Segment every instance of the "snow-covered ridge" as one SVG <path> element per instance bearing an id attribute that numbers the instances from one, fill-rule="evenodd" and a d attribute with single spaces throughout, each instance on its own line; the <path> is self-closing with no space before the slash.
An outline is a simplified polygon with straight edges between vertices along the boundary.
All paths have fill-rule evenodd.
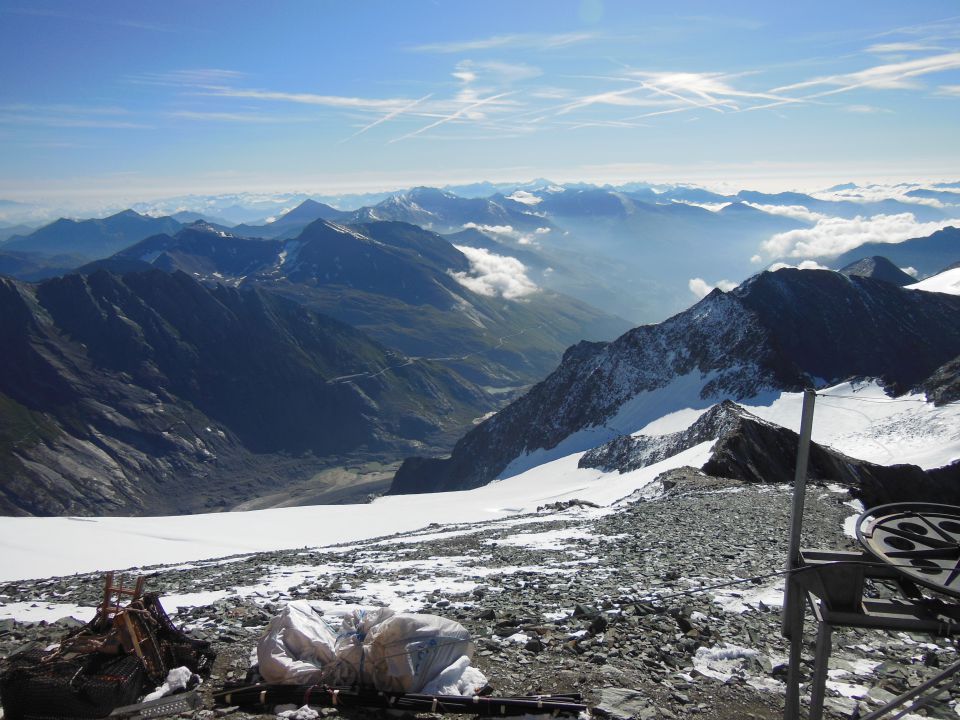
<path id="1" fill-rule="evenodd" d="M 116 567 L 165 564 L 291 548 L 333 546 L 400 532 L 409 533 L 434 523 L 457 524 L 456 533 L 469 532 L 472 523 L 493 520 L 520 522 L 519 515 L 535 512 L 539 505 L 576 498 L 607 506 L 649 486 L 664 471 L 686 465 L 698 467 L 708 459 L 712 442 L 708 440 L 656 464 L 624 474 L 577 467 L 583 452 L 575 452 L 482 487 L 465 491 L 382 497 L 369 504 L 286 508 L 237 513 L 139 518 L 0 518 L 0 580 L 53 576 Z M 933 467 L 960 458 L 960 402 L 936 408 L 918 395 L 890 399 L 877 384 L 844 384 L 820 390 L 814 420 L 814 440 L 855 457 L 888 464 L 893 453 L 898 461 Z M 749 411 L 765 420 L 797 429 L 800 421 L 801 393 L 780 393 L 761 404 L 748 404 Z M 695 419 L 699 413 L 689 409 L 676 415 Z M 109 559 L 100 550 L 111 547 Z"/>
<path id="2" fill-rule="evenodd" d="M 908 289 L 944 293 L 955 295 L 960 295 L 960 267 L 953 267 L 919 282 L 905 287 Z"/>

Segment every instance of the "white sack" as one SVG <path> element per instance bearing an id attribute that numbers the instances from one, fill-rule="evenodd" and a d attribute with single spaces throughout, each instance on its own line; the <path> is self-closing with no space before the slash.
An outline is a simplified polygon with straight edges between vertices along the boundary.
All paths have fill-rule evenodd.
<path id="1" fill-rule="evenodd" d="M 308 601 L 292 601 L 279 614 L 271 620 L 257 647 L 257 655 L 260 673 L 267 682 L 294 684 L 308 684 L 320 682 L 323 669 L 336 661 L 336 636 Z"/>
<path id="2" fill-rule="evenodd" d="M 336 639 L 335 650 L 339 664 L 335 680 L 327 680 L 331 684 L 369 687 L 374 686 L 380 689 L 373 675 L 371 666 L 367 659 L 369 648 L 368 638 L 373 629 L 395 614 L 390 608 L 375 608 L 370 610 L 358 609 L 345 616 Z"/>
<path id="3" fill-rule="evenodd" d="M 267 682 L 294 684 L 321 683 L 369 687 L 392 692 L 421 692 L 449 668 L 439 685 L 447 688 L 481 686 L 487 681 L 479 672 L 464 674 L 475 651 L 468 631 L 457 622 L 432 615 L 412 614 L 395 614 L 388 608 L 355 611 L 344 618 L 339 634 L 335 634 L 307 601 L 293 601 L 271 621 L 257 648 L 260 673 Z"/>
<path id="4" fill-rule="evenodd" d="M 457 622 L 433 615 L 415 614 L 396 614 L 374 627 L 368 634 L 368 664 L 372 666 L 374 685 L 379 690 L 397 692 L 419 692 L 462 656 L 473 659 L 474 647 L 468 631 Z"/>

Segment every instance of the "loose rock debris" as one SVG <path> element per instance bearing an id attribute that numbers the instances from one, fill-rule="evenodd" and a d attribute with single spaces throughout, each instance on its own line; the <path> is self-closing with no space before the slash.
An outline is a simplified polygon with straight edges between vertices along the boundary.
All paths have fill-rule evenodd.
<path id="1" fill-rule="evenodd" d="M 480 524 L 430 527 L 421 532 L 332 548 L 292 550 L 148 569 L 150 586 L 162 592 L 168 612 L 195 637 L 210 640 L 219 654 L 210 681 L 199 687 L 206 706 L 191 715 L 198 720 L 224 715 L 244 720 L 248 714 L 212 706 L 210 692 L 228 682 L 246 678 L 252 649 L 271 618 L 290 600 L 304 598 L 331 615 L 362 606 L 389 606 L 398 610 L 437 614 L 463 623 L 478 646 L 474 664 L 489 678 L 499 696 L 576 692 L 615 717 L 648 719 L 694 716 L 710 720 L 782 717 L 787 642 L 779 635 L 783 576 L 773 576 L 785 563 L 791 488 L 711 480 L 691 471 L 671 474 L 668 491 L 630 498 L 611 508 L 574 507 Z M 828 685 L 827 718 L 846 718 L 858 708 L 866 713 L 957 659 L 953 645 L 937 638 L 851 629 L 837 629 Z M 0 618 L 7 606 L 47 613 L 46 607 L 95 606 L 98 581 L 93 575 L 11 583 L 0 587 Z M 854 512 L 844 491 L 808 487 L 803 543 L 807 548 L 854 549 L 854 541 L 843 535 L 843 521 Z M 0 619 L 0 655 L 29 640 L 54 641 L 73 620 L 27 622 Z M 927 717 L 956 718 L 960 688 L 948 688 L 922 711 Z M 750 578 L 754 580 L 703 593 L 699 588 Z"/>

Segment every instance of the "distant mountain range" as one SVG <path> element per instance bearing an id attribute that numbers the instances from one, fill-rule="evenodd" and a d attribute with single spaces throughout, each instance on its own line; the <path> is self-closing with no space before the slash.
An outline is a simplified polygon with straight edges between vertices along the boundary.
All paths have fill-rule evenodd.
<path id="1" fill-rule="evenodd" d="M 80 269 L 84 273 L 102 267 L 118 273 L 153 267 L 171 272 L 179 269 L 206 283 L 265 289 L 357 327 L 388 346 L 415 357 L 437 357 L 474 382 L 500 389 L 533 383 L 554 368 L 565 347 L 581 339 L 613 338 L 629 327 L 628 323 L 554 292 L 536 291 L 515 299 L 478 294 L 453 276 L 472 273 L 471 261 L 444 237 L 403 222 L 376 222 L 346 227 L 318 219 L 292 239 L 258 240 L 228 236 L 206 225 L 191 226 L 172 236 L 159 234 L 106 259 Z"/>
<path id="2" fill-rule="evenodd" d="M 73 275 L 32 285 L 0 277 L 0 450 L 0 512 L 7 514 L 162 514 L 224 508 L 307 476 L 334 458 L 341 463 L 352 457 L 392 457 L 419 447 L 442 445 L 489 406 L 484 392 L 441 365 L 409 359 L 374 342 L 363 333 L 302 306 L 257 289 L 207 288 L 182 272 L 149 271 L 118 276 L 102 270 L 86 276 Z"/>
<path id="3" fill-rule="evenodd" d="M 161 221 L 184 224 L 199 220 L 235 236 L 288 240 L 295 238 L 311 223 L 321 219 L 345 225 L 395 220 L 459 238 L 471 230 L 470 247 L 482 247 L 477 232 L 498 246 L 498 254 L 521 259 L 534 283 L 635 323 L 656 322 L 687 307 L 698 287 L 731 286 L 757 271 L 760 262 L 776 262 L 761 246 L 775 234 L 808 229 L 824 218 L 848 219 L 910 214 L 917 222 L 942 222 L 960 216 L 960 194 L 945 186 L 897 188 L 893 198 L 878 199 L 877 189 L 845 184 L 815 195 L 793 192 L 769 193 L 747 190 L 728 195 L 693 186 L 631 183 L 616 188 L 579 183 L 560 185 L 539 179 L 528 183 L 478 184 L 443 189 L 419 187 L 397 192 L 323 198 L 301 194 L 183 197 L 137 208 L 170 211 L 171 218 L 146 217 L 127 211 L 101 220 L 79 221 L 61 220 L 15 239 L 2 250 L 38 253 L 27 261 L 12 258 L 5 265 L 23 279 L 37 279 L 62 272 L 63 263 L 50 260 L 49 255 L 78 255 L 85 261 L 107 257 L 155 233 L 174 234 L 179 227 L 160 227 Z M 900 248 L 904 263 L 885 246 L 866 245 L 838 258 L 819 258 L 820 264 L 840 268 L 866 256 L 885 255 L 901 268 L 913 267 L 924 277 L 960 259 L 958 251 Z"/>
<path id="4" fill-rule="evenodd" d="M 716 290 L 688 310 L 660 324 L 637 327 L 611 343 L 581 343 L 569 349 L 559 367 L 534 389 L 459 439 L 449 458 L 409 458 L 396 474 L 390 492 L 401 493 L 471 488 L 565 455 L 591 449 L 619 435 L 629 434 L 673 410 L 707 407 L 723 399 L 743 399 L 856 377 L 879 378 L 895 393 L 919 386 L 960 355 L 960 297 L 906 290 L 888 282 L 827 271 L 782 270 L 759 274 L 727 294 Z"/>

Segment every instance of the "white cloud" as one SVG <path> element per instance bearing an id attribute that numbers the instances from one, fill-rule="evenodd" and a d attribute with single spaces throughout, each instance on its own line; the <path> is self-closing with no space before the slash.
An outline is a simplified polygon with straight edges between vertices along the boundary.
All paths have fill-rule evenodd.
<path id="1" fill-rule="evenodd" d="M 847 201 L 860 203 L 875 202 L 891 199 L 901 202 L 942 208 L 947 206 L 937 199 L 912 196 L 907 193 L 919 189 L 933 189 L 943 193 L 943 188 L 932 187 L 931 183 L 920 183 L 912 182 L 893 185 L 876 183 L 868 185 L 831 191 L 820 191 L 810 193 L 812 197 L 823 200 L 832 201 Z M 958 195 L 958 202 L 960 202 L 960 195 Z"/>
<path id="2" fill-rule="evenodd" d="M 701 203 L 688 200 L 672 199 L 671 202 L 675 204 L 680 204 L 694 206 L 713 212 L 718 212 L 724 208 L 732 204 L 731 202 L 707 203 Z"/>
<path id="3" fill-rule="evenodd" d="M 526 275 L 526 266 L 515 258 L 495 254 L 483 249 L 464 246 L 455 246 L 470 260 L 471 268 L 469 272 L 450 272 L 451 276 L 468 289 L 478 294 L 491 297 L 501 297 L 511 300 L 518 299 L 535 292 L 539 289 Z"/>
<path id="4" fill-rule="evenodd" d="M 829 268 L 811 260 L 805 260 L 795 265 L 783 262 L 778 262 L 771 265 L 768 270 L 772 272 L 780 269 L 789 268 L 804 270 L 829 270 Z"/>
<path id="5" fill-rule="evenodd" d="M 536 205 L 543 201 L 541 198 L 529 192 L 522 190 L 516 190 L 514 193 L 507 197 L 507 199 L 526 205 Z"/>
<path id="6" fill-rule="evenodd" d="M 750 258 L 750 262 L 753 264 L 757 264 L 761 263 L 763 259 L 761 255 L 757 254 L 755 254 Z"/>
<path id="7" fill-rule="evenodd" d="M 724 292 L 728 292 L 739 285 L 728 280 L 721 280 L 711 285 L 701 278 L 697 277 L 689 279 L 688 284 L 689 289 L 699 300 L 706 296 L 716 288 L 718 288 Z"/>
<path id="8" fill-rule="evenodd" d="M 919 273 L 917 269 L 911 266 L 900 268 L 901 270 L 912 277 L 917 278 L 919 277 Z"/>
<path id="9" fill-rule="evenodd" d="M 829 216 L 812 211 L 804 206 L 798 205 L 771 205 L 748 202 L 744 203 L 749 206 L 770 214 L 782 215 L 794 219 L 813 223 L 826 218 Z"/>
<path id="10" fill-rule="evenodd" d="M 484 225 L 471 222 L 462 225 L 464 229 L 475 229 L 489 235 L 498 236 L 497 240 L 505 238 L 513 241 L 521 245 L 535 245 L 535 235 L 544 235 L 550 232 L 550 228 L 546 227 L 537 228 L 532 235 L 516 229 L 509 225 L 495 226 L 497 225 Z"/>
<path id="11" fill-rule="evenodd" d="M 938 88 L 937 93 L 939 95 L 956 96 L 960 96 L 960 85 L 943 85 Z"/>
<path id="12" fill-rule="evenodd" d="M 960 225 L 960 219 L 952 219 L 922 223 L 917 221 L 912 213 L 903 213 L 895 215 L 879 215 L 871 217 L 858 216 L 852 219 L 838 218 L 819 219 L 814 227 L 778 233 L 763 243 L 762 249 L 770 257 L 812 258 L 817 257 L 833 257 L 869 242 L 896 243 L 912 238 L 927 236 L 949 225 Z"/>

